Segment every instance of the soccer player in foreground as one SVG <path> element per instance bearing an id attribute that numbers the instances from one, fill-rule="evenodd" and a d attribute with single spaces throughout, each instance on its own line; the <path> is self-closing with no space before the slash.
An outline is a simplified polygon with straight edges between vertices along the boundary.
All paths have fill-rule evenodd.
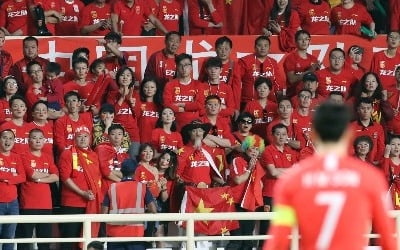
<path id="1" fill-rule="evenodd" d="M 275 198 L 274 211 L 276 211 L 269 233 L 273 236 L 264 246 L 264 250 L 288 249 L 289 243 L 288 236 L 291 232 L 292 227 L 298 225 L 301 237 L 300 249 L 361 249 L 368 244 L 368 240 L 364 235 L 369 232 L 371 221 L 375 232 L 380 234 L 379 242 L 383 249 L 396 249 L 393 234 L 393 222 L 388 216 L 389 203 L 385 199 L 387 189 L 386 182 L 381 171 L 347 154 L 347 148 L 352 136 L 349 127 L 351 115 L 347 107 L 338 104 L 324 103 L 317 110 L 313 120 L 313 140 L 315 144 L 317 154 L 300 162 L 278 180 L 275 190 Z"/>

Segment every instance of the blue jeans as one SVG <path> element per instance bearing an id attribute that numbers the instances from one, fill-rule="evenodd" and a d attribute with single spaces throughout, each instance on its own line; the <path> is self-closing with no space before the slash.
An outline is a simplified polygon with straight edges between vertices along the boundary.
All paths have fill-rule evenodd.
<path id="1" fill-rule="evenodd" d="M 17 199 L 10 202 L 0 202 L 0 215 L 18 215 L 19 213 L 19 206 L 18 201 Z M 0 224 L 0 238 L 5 239 L 13 239 L 15 235 L 15 232 L 17 224 L 13 223 L 15 224 Z M 5 244 L 2 244 L 2 250 L 13 250 L 14 248 L 14 243 L 9 243 Z"/>

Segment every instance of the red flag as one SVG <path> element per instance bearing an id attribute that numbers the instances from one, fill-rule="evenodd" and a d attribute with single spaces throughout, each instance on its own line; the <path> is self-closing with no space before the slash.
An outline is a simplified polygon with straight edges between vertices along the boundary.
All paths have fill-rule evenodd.
<path id="1" fill-rule="evenodd" d="M 243 26 L 246 22 L 245 21 L 245 17 L 247 13 L 245 13 L 245 0 L 223 0 L 224 2 L 224 24 L 223 28 L 224 30 L 224 34 L 233 35 L 239 35 L 243 34 Z M 234 17 L 236 18 L 231 18 Z"/>
<path id="2" fill-rule="evenodd" d="M 101 103 L 101 100 L 106 90 L 111 83 L 112 81 L 111 77 L 107 74 L 101 74 L 96 81 L 92 91 L 90 95 L 86 101 L 85 105 L 89 106 L 94 105 Z"/>
<path id="3" fill-rule="evenodd" d="M 261 184 L 261 180 L 262 178 L 265 174 L 264 170 L 261 165 L 257 162 L 256 166 L 251 174 L 251 175 L 247 183 L 246 189 L 241 203 L 241 207 L 251 211 L 255 211 L 256 208 L 263 205 L 262 191 Z"/>
<path id="4" fill-rule="evenodd" d="M 186 186 L 186 194 L 182 202 L 182 211 L 189 213 L 200 213 L 231 212 L 235 212 L 235 206 L 234 201 L 230 187 L 206 188 L 200 188 L 190 187 Z M 221 221 L 195 221 L 195 227 L 194 229 L 196 233 L 204 234 L 209 235 L 220 235 L 239 227 L 238 221 L 226 220 Z"/>

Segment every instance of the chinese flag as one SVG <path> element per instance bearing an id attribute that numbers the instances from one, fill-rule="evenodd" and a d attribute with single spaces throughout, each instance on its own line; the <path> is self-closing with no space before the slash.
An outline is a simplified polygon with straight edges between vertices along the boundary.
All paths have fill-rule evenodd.
<path id="1" fill-rule="evenodd" d="M 89 106 L 93 105 L 100 104 L 104 94 L 109 85 L 111 84 L 112 80 L 110 76 L 105 74 L 101 74 L 96 81 L 92 91 L 90 95 L 85 104 L 85 105 Z"/>
<path id="2" fill-rule="evenodd" d="M 200 213 L 231 212 L 235 212 L 235 206 L 230 187 L 206 188 L 200 188 L 190 187 L 186 186 L 186 195 L 182 201 L 182 210 L 186 213 Z M 195 226 L 194 230 L 197 233 L 208 235 L 220 235 L 239 227 L 238 221 L 222 220 L 224 221 L 195 221 Z"/>
<path id="3" fill-rule="evenodd" d="M 274 0 L 250 0 L 246 2 L 246 14 L 244 28 L 244 34 L 255 35 L 260 35 L 262 32 L 262 28 L 267 24 L 274 1 Z"/>
<path id="4" fill-rule="evenodd" d="M 241 203 L 241 207 L 251 211 L 255 211 L 256 208 L 263 205 L 262 188 L 261 182 L 262 178 L 265 174 L 265 172 L 261 165 L 258 162 L 250 177 L 246 185 L 245 194 L 244 192 L 243 198 Z"/>

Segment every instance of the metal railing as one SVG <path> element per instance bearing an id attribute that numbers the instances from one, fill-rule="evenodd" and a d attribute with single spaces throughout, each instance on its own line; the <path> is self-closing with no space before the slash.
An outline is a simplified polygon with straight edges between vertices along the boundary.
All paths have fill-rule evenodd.
<path id="1" fill-rule="evenodd" d="M 146 214 L 132 214 L 128 215 L 124 214 L 115 215 L 111 214 L 92 214 L 70 215 L 22 215 L 0 216 L 0 224 L 11 223 L 64 223 L 79 222 L 83 223 L 83 233 L 81 238 L 32 238 L 10 239 L 0 239 L 0 243 L 40 243 L 47 242 L 51 243 L 62 242 L 82 242 L 85 250 L 90 241 L 97 240 L 106 242 L 129 241 L 153 241 L 176 242 L 186 242 L 186 246 L 188 250 L 195 250 L 195 241 L 240 240 L 257 240 L 268 239 L 269 235 L 223 236 L 196 236 L 194 232 L 194 222 L 198 220 L 269 220 L 273 218 L 274 213 L 260 212 L 244 212 L 240 213 L 186 213 L 182 214 L 178 213 Z M 125 222 L 128 221 L 186 221 L 186 236 L 142 237 L 120 237 L 92 238 L 91 233 L 91 222 Z M 396 222 L 396 228 L 395 235 L 397 243 L 397 249 L 400 249 L 400 211 L 391 211 L 390 216 L 394 217 Z M 300 237 L 298 233 L 297 229 L 293 229 L 291 239 L 291 250 L 299 250 L 299 241 Z M 367 234 L 366 237 L 373 238 L 378 238 L 377 234 Z"/>

